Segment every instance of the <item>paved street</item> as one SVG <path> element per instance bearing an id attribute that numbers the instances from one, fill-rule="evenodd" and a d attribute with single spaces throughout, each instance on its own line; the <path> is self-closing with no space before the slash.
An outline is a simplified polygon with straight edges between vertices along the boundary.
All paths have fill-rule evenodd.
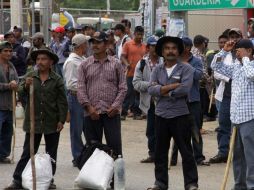
<path id="1" fill-rule="evenodd" d="M 135 121 L 131 119 L 128 119 L 122 123 L 122 127 L 123 149 L 126 162 L 127 178 L 126 190 L 143 190 L 152 185 L 154 181 L 153 164 L 140 164 L 139 161 L 147 156 L 146 140 L 145 133 L 145 121 Z M 62 133 L 58 150 L 57 171 L 55 177 L 55 181 L 58 189 L 74 189 L 74 181 L 79 171 L 77 168 L 73 168 L 71 161 L 72 159 L 70 150 L 69 129 L 69 125 L 66 125 Z M 225 168 L 225 164 L 217 164 L 209 167 L 203 166 L 198 166 L 199 176 L 199 184 L 201 190 L 219 190 L 223 177 Z M 204 152 L 207 158 L 208 159 L 216 154 L 217 149 L 216 134 L 214 130 L 217 125 L 215 121 L 211 123 L 205 123 L 204 129 L 208 130 L 208 134 L 204 135 Z M 169 173 L 170 177 L 170 190 L 183 190 L 183 178 L 181 164 L 179 162 L 177 166 L 172 168 Z M 10 183 L 12 174 L 16 163 L 12 165 L 0 165 L 0 189 L 1 189 Z M 17 136 L 17 140 L 15 152 L 15 161 L 17 162 L 21 154 L 24 138 L 24 134 L 21 128 L 21 120 L 18 121 Z M 232 187 L 233 181 L 232 172 L 230 172 L 229 183 L 228 181 L 227 190 L 228 190 Z M 39 152 L 44 152 L 44 146 L 42 145 Z"/>

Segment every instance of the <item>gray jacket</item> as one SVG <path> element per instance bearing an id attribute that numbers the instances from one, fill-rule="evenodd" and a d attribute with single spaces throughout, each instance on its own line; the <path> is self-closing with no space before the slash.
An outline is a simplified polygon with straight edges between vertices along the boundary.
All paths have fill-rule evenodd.
<path id="1" fill-rule="evenodd" d="M 140 61 L 137 63 L 134 74 L 133 82 L 134 89 L 140 92 L 140 102 L 139 107 L 143 112 L 147 114 L 150 107 L 151 97 L 152 96 L 148 93 L 148 89 L 150 82 L 150 78 L 152 71 L 151 71 L 148 59 L 149 59 L 149 56 L 147 56 L 143 58 L 146 62 L 143 72 L 140 69 L 141 64 Z"/>
<path id="2" fill-rule="evenodd" d="M 18 75 L 15 68 L 11 62 L 9 62 L 9 74 L 7 77 L 5 73 L 4 74 L 4 69 L 2 64 L 0 64 L 0 110 L 3 111 L 12 111 L 12 91 L 9 87 L 9 82 L 12 82 L 10 81 L 15 80 L 17 83 L 18 81 Z"/>
<path id="3" fill-rule="evenodd" d="M 151 86 L 149 86 L 148 91 L 150 95 L 158 97 L 158 99 L 156 107 L 155 114 L 163 118 L 173 118 L 184 115 L 189 114 L 189 112 L 187 104 L 187 100 L 188 94 L 192 86 L 193 82 L 193 78 L 194 70 L 192 66 L 188 64 L 185 64 L 178 62 L 176 66 L 169 77 L 168 77 L 166 69 L 164 64 L 159 64 L 152 72 L 150 82 Z M 179 87 L 173 90 L 169 91 L 168 96 L 161 96 L 160 90 L 162 86 L 175 83 L 177 82 L 181 84 Z"/>

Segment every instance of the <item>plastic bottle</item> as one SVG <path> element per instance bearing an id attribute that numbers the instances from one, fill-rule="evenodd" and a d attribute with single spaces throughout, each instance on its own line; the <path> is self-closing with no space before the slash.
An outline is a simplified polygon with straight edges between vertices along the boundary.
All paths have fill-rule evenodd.
<path id="1" fill-rule="evenodd" d="M 125 165 L 124 160 L 121 155 L 118 155 L 118 157 L 115 161 L 114 166 L 114 190 L 125 190 Z"/>

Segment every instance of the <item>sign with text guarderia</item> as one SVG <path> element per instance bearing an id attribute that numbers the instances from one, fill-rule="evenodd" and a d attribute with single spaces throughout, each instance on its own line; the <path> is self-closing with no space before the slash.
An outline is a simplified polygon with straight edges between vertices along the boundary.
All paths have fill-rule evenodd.
<path id="1" fill-rule="evenodd" d="M 198 10 L 217 9 L 226 9 L 245 8 L 254 8 L 254 0 L 168 0 L 169 2 L 169 7 L 168 7 L 170 11 L 179 11 Z"/>

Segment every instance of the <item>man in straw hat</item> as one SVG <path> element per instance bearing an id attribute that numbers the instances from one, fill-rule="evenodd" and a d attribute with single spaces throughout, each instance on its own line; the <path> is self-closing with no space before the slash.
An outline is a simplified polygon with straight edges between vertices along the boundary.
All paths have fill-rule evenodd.
<path id="1" fill-rule="evenodd" d="M 35 132 L 34 147 L 35 153 L 37 152 L 39 147 L 42 136 L 44 134 L 45 143 L 46 145 L 45 150 L 50 156 L 53 160 L 57 161 L 57 152 L 60 134 L 60 132 L 63 128 L 65 121 L 67 113 L 67 102 L 64 87 L 63 81 L 60 76 L 55 73 L 52 69 L 52 65 L 58 63 L 58 56 L 47 49 L 40 49 L 31 53 L 31 58 L 36 62 L 38 69 L 27 74 L 21 83 L 19 87 L 19 93 L 28 94 L 30 86 L 33 82 L 35 94 L 34 92 L 35 128 Z M 25 111 L 25 118 L 23 126 L 24 131 L 26 132 L 24 145 L 23 148 L 23 152 L 20 159 L 17 164 L 16 168 L 13 175 L 13 180 L 11 184 L 5 190 L 22 189 L 22 173 L 26 165 L 30 158 L 30 146 L 29 142 L 30 136 L 30 110 L 28 105 Z M 52 162 L 52 170 L 54 176 L 56 169 L 56 162 Z M 55 189 L 56 187 L 52 178 L 52 182 L 49 189 Z"/>
<path id="2" fill-rule="evenodd" d="M 198 175 L 197 168 L 191 145 L 191 128 L 189 125 L 189 112 L 186 100 L 192 86 L 194 70 L 189 64 L 184 64 L 178 60 L 180 56 L 184 51 L 184 47 L 182 39 L 175 37 L 166 36 L 158 40 L 156 47 L 156 53 L 160 56 L 164 58 L 164 63 L 156 66 L 151 75 L 149 91 L 150 95 L 157 97 L 158 99 L 155 111 L 156 119 L 156 127 L 155 163 L 155 182 L 154 187 L 147 189 L 150 190 L 168 190 L 168 155 L 171 136 L 179 148 L 182 157 L 184 181 L 184 186 L 186 190 L 198 190 Z"/>
<path id="3" fill-rule="evenodd" d="M 230 118 L 233 125 L 237 130 L 235 141 L 234 149 L 233 166 L 235 185 L 234 186 L 234 190 L 238 190 L 247 189 L 249 190 L 254 189 L 254 172 L 253 168 L 254 164 L 254 150 L 253 146 L 254 142 L 254 103 L 253 99 L 254 89 L 254 72 L 253 49 L 253 45 L 251 41 L 247 39 L 242 39 L 236 43 L 235 41 L 231 40 L 227 42 L 224 47 L 216 56 L 211 66 L 213 70 L 226 76 L 232 79 L 232 90 L 230 110 Z M 224 61 L 227 55 L 231 52 L 235 46 L 236 51 L 236 55 L 237 59 L 230 65 L 226 64 Z"/>

